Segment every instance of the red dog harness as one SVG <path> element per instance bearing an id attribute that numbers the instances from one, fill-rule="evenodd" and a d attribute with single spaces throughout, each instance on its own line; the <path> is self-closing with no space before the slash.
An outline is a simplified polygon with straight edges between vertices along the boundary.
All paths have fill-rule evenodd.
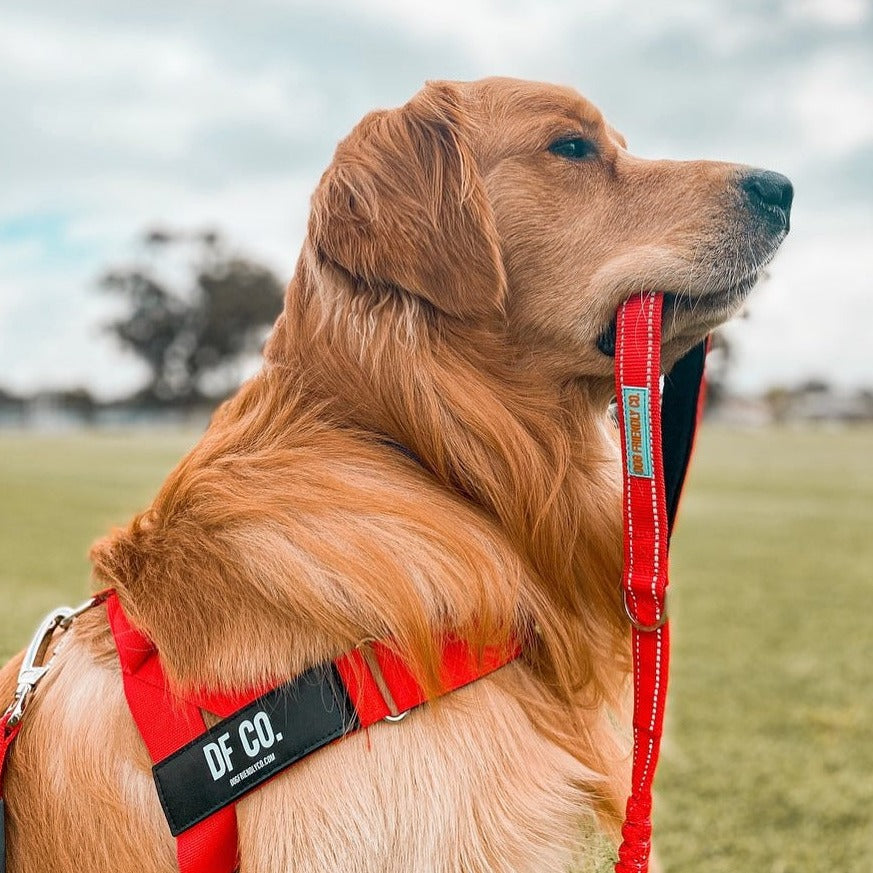
<path id="1" fill-rule="evenodd" d="M 297 761 L 336 740 L 384 719 L 397 721 L 429 699 L 407 665 L 382 642 L 358 648 L 327 664 L 322 664 L 273 689 L 258 688 L 233 694 L 208 692 L 180 697 L 172 694 L 154 645 L 130 624 L 114 594 L 107 603 L 110 624 L 118 650 L 127 702 L 155 765 L 154 774 L 159 796 L 177 845 L 180 873 L 231 873 L 237 866 L 237 830 L 233 802 Z M 448 693 L 483 677 L 517 657 L 518 649 L 486 649 L 479 658 L 464 641 L 445 640 L 441 663 L 441 692 Z M 207 732 L 202 710 L 224 718 Z M 199 790 L 203 785 L 215 790 L 204 795 Z"/>
<path id="2" fill-rule="evenodd" d="M 157 791 L 176 845 L 180 873 L 232 873 L 239 863 L 235 802 L 295 762 L 330 743 L 381 720 L 398 721 L 430 699 L 407 664 L 386 643 L 375 642 L 310 669 L 285 684 L 230 693 L 207 691 L 179 695 L 170 687 L 154 644 L 130 623 L 114 592 L 103 592 L 76 610 L 60 609 L 45 620 L 25 657 L 14 702 L 0 720 L 0 873 L 4 870 L 2 773 L 29 696 L 50 665 L 41 663 L 57 629 L 66 630 L 78 614 L 106 600 L 108 620 L 116 643 L 128 705 L 154 763 L 153 770 Z M 624 569 L 621 594 L 633 629 L 634 694 L 632 791 L 628 804 L 616 873 L 646 873 L 650 854 L 652 789 L 663 724 L 669 652 L 666 601 L 669 536 L 690 455 L 700 404 L 704 346 L 696 348 L 675 367 L 666 383 L 663 399 L 665 441 L 662 449 L 662 397 L 660 387 L 661 294 L 630 299 L 619 311 L 616 324 L 615 375 L 624 469 Z M 440 694 L 451 692 L 504 666 L 520 654 L 519 647 L 490 648 L 477 655 L 465 641 L 448 638 L 442 646 Z M 223 719 L 207 730 L 203 711 Z"/>

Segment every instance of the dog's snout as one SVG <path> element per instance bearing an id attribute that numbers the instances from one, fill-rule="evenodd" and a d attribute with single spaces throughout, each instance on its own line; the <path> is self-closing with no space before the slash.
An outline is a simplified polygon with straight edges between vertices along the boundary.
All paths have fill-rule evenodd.
<path id="1" fill-rule="evenodd" d="M 788 230 L 790 213 L 793 197 L 793 185 L 786 176 L 772 171 L 752 170 L 744 175 L 740 182 L 740 187 L 744 192 L 751 207 L 758 215 Z"/>

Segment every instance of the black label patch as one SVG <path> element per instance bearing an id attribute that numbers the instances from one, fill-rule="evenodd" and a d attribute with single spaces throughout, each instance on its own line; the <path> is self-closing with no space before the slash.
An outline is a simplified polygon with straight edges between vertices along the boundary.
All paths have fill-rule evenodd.
<path id="1" fill-rule="evenodd" d="M 331 663 L 310 669 L 292 681 L 275 689 L 211 728 L 205 733 L 153 767 L 158 793 L 173 836 L 178 835 L 262 784 L 282 770 L 319 748 L 358 728 L 356 713 L 335 667 Z"/>

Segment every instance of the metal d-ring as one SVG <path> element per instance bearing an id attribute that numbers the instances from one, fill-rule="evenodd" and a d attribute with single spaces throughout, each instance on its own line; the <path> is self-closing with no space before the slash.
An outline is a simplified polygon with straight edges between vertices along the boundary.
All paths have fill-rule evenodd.
<path id="1" fill-rule="evenodd" d="M 638 631 L 644 633 L 650 633 L 658 630 L 668 621 L 668 591 L 664 591 L 659 617 L 654 624 L 648 625 L 641 623 L 634 615 L 630 608 L 628 601 L 628 590 L 623 586 L 621 586 L 622 594 L 622 600 L 626 616 L 633 627 Z"/>
<path id="2" fill-rule="evenodd" d="M 378 641 L 374 638 L 365 638 L 356 648 L 360 651 L 363 659 L 387 707 L 391 710 L 398 710 L 390 689 L 385 679 L 371 644 Z M 384 716 L 382 720 L 391 723 L 399 723 L 407 717 L 411 710 L 407 710 Z"/>
<path id="3" fill-rule="evenodd" d="M 411 710 L 407 710 L 394 715 L 387 715 L 383 717 L 383 721 L 391 723 L 398 723 L 402 721 L 410 714 Z"/>

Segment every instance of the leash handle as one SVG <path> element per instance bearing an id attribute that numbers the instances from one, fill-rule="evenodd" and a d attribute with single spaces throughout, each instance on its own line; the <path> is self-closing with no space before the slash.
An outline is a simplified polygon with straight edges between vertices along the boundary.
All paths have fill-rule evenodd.
<path id="1" fill-rule="evenodd" d="M 632 790 L 627 805 L 616 873 L 647 873 L 651 849 L 652 785 L 660 751 L 666 697 L 669 657 L 669 635 L 666 600 L 669 534 L 662 446 L 660 370 L 662 294 L 649 294 L 631 298 L 617 312 L 615 375 L 623 465 L 624 563 L 622 590 L 626 612 L 632 625 L 634 689 Z"/>

